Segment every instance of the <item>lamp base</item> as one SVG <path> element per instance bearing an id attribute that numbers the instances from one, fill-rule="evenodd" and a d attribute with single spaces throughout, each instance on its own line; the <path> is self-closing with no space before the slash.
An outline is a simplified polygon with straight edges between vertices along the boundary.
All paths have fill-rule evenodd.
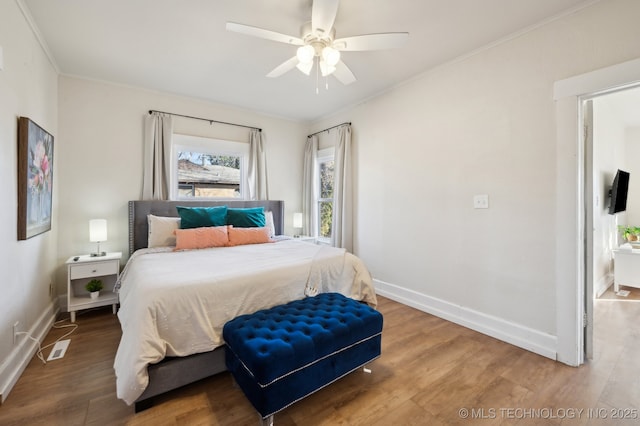
<path id="1" fill-rule="evenodd" d="M 96 253 L 92 253 L 91 252 L 90 257 L 99 257 L 106 256 L 106 252 L 97 252 Z"/>

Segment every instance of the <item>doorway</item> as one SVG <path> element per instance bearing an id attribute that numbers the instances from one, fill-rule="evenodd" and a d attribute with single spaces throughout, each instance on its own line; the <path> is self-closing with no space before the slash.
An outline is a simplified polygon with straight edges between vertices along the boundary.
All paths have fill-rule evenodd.
<path id="1" fill-rule="evenodd" d="M 585 312 L 587 317 L 584 340 L 585 355 L 587 359 L 592 358 L 594 349 L 594 327 L 598 317 L 594 312 L 594 305 L 599 297 L 603 303 L 615 303 L 619 300 L 632 300 L 636 295 L 627 299 L 623 296 L 612 294 L 615 270 L 614 259 L 616 250 L 623 242 L 619 227 L 640 227 L 640 166 L 634 165 L 640 153 L 640 108 L 640 86 L 610 91 L 606 94 L 590 97 L 582 101 L 582 114 L 584 123 L 585 191 L 585 223 L 586 265 Z M 630 179 L 626 207 L 623 211 L 610 215 L 609 206 L 611 200 L 610 191 L 618 169 L 631 173 L 636 179 Z M 600 315 L 605 315 L 601 306 Z M 602 340 L 596 339 L 595 344 Z"/>
<path id="2" fill-rule="evenodd" d="M 553 98 L 556 105 L 556 204 L 555 212 L 556 226 L 559 231 L 556 238 L 556 360 L 576 367 L 585 361 L 585 322 L 593 324 L 593 317 L 589 317 L 586 307 L 593 302 L 591 297 L 587 298 L 587 294 L 591 295 L 593 290 L 593 279 L 589 283 L 587 277 L 593 263 L 586 258 L 591 251 L 586 244 L 586 212 L 591 210 L 591 192 L 585 192 L 586 174 L 590 170 L 585 163 L 585 143 L 582 122 L 583 118 L 582 101 L 603 94 L 640 85 L 640 58 L 554 82 Z"/>

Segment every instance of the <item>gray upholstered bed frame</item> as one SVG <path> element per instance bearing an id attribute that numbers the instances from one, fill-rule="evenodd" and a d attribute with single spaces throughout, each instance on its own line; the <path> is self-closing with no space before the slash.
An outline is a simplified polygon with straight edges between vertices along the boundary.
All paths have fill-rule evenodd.
<path id="1" fill-rule="evenodd" d="M 224 347 L 219 347 L 212 351 L 184 357 L 168 358 L 157 364 L 149 365 L 148 369 L 149 379 L 149 384 L 143 393 L 135 402 L 135 411 L 139 412 L 153 405 L 153 397 L 226 370 L 224 355 Z M 264 207 L 265 211 L 272 211 L 276 235 L 283 234 L 284 206 L 284 201 L 242 201 L 238 200 L 222 201 L 129 201 L 129 252 L 130 256 L 135 250 L 147 247 L 148 231 L 147 215 L 178 217 L 176 206 L 216 206 L 225 205 L 238 208 L 249 207 Z"/>
<path id="2" fill-rule="evenodd" d="M 178 217 L 176 206 L 210 207 L 226 205 L 233 208 L 264 207 L 265 211 L 272 211 L 274 220 L 276 235 L 281 235 L 283 232 L 284 206 L 284 201 L 272 201 L 268 200 L 260 201 L 246 201 L 240 200 L 218 201 L 164 201 L 155 200 L 151 201 L 129 201 L 129 254 L 131 254 L 136 250 L 147 247 L 148 231 L 148 226 L 147 215 L 152 214 L 158 216 Z"/>

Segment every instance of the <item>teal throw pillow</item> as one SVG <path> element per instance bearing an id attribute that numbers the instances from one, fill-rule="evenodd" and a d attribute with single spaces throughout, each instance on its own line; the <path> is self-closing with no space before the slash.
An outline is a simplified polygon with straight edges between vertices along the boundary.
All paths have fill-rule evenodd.
<path id="1" fill-rule="evenodd" d="M 186 229 L 203 227 L 220 226 L 226 225 L 227 207 L 226 205 L 225 206 L 207 207 L 189 207 L 177 206 L 176 208 L 181 219 L 180 226 L 181 229 Z"/>
<path id="2" fill-rule="evenodd" d="M 227 216 L 226 220 L 227 225 L 232 225 L 235 227 L 243 228 L 254 227 L 263 227 L 266 225 L 266 221 L 263 207 L 257 207 L 253 208 L 229 208 L 227 211 Z"/>

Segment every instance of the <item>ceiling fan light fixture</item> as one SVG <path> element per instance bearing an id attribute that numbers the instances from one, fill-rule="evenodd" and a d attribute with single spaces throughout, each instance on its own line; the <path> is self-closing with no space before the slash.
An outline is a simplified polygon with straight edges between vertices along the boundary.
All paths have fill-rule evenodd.
<path id="1" fill-rule="evenodd" d="M 296 66 L 300 71 L 307 75 L 310 75 L 311 70 L 313 66 L 313 61 L 307 63 L 301 62 L 299 62 Z"/>
<path id="2" fill-rule="evenodd" d="M 336 71 L 336 67 L 329 64 L 324 60 L 320 61 L 320 70 L 323 77 L 325 77 L 331 74 Z"/>
<path id="3" fill-rule="evenodd" d="M 296 55 L 301 64 L 313 64 L 313 59 L 315 55 L 315 49 L 310 45 L 305 45 L 298 48 Z"/>
<path id="4" fill-rule="evenodd" d="M 341 57 L 341 51 L 363 51 L 401 48 L 406 42 L 410 33 L 402 32 L 374 33 L 357 35 L 336 39 L 336 30 L 334 26 L 339 6 L 340 0 L 306 0 L 306 3 L 311 3 L 311 21 L 304 23 L 300 29 L 300 38 L 261 28 L 227 21 L 226 29 L 237 33 L 282 43 L 298 46 L 296 55 L 287 60 L 268 73 L 267 78 L 279 77 L 296 67 L 305 74 L 309 75 L 315 65 L 316 88 L 321 71 L 323 76 L 334 75 L 337 80 L 344 85 L 351 84 L 356 81 L 355 75 L 343 61 Z"/>
<path id="5" fill-rule="evenodd" d="M 322 57 L 325 63 L 326 62 L 329 66 L 334 67 L 340 60 L 340 52 L 330 46 L 327 46 L 322 49 Z"/>

